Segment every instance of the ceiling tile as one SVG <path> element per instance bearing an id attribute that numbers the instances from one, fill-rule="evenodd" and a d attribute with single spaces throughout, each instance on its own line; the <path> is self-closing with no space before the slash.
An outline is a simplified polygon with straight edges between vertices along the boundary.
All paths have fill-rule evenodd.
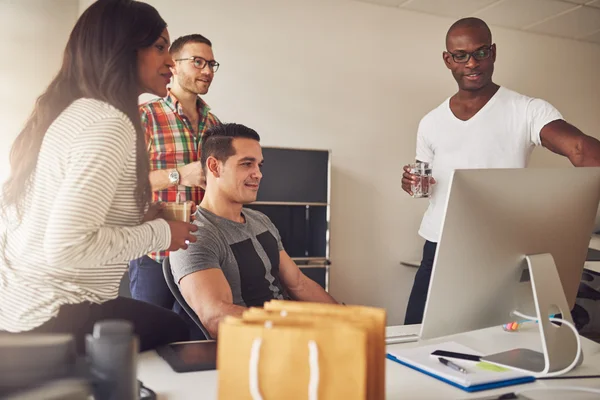
<path id="1" fill-rule="evenodd" d="M 586 4 L 588 6 L 590 6 L 600 8 L 600 0 L 596 0 Z"/>
<path id="2" fill-rule="evenodd" d="M 587 3 L 588 3 L 592 0 L 560 0 L 562 1 L 577 4 L 581 5 Z"/>
<path id="3" fill-rule="evenodd" d="M 576 7 L 576 5 L 561 1 L 547 0 L 507 0 L 493 5 L 476 14 L 476 16 L 481 18 L 489 24 L 515 28 L 522 28 L 543 20 L 552 16 Z"/>
<path id="4" fill-rule="evenodd" d="M 388 6 L 398 6 L 404 3 L 408 0 L 362 0 L 360 1 L 366 2 L 383 5 Z"/>
<path id="5" fill-rule="evenodd" d="M 573 38 L 579 38 L 590 34 L 600 29 L 600 9 L 589 7 L 580 7 L 564 14 L 528 28 L 527 30 L 535 32 L 558 36 Z"/>
<path id="6" fill-rule="evenodd" d="M 600 44 L 598 38 L 600 30 L 600 0 L 351 0 L 394 7 L 426 13 L 431 15 L 446 16 L 457 18 L 468 16 L 476 16 L 482 18 L 491 25 L 524 30 L 548 35 L 580 40 Z"/>
<path id="7" fill-rule="evenodd" d="M 582 40 L 596 43 L 600 44 L 600 31 L 596 32 L 596 33 L 586 37 L 582 38 Z"/>
<path id="8" fill-rule="evenodd" d="M 455 17 L 457 18 L 471 15 L 476 12 L 490 5 L 499 1 L 500 0 L 455 0 L 451 1 L 445 0 L 413 0 L 401 6 L 404 8 L 436 15 L 441 15 Z"/>

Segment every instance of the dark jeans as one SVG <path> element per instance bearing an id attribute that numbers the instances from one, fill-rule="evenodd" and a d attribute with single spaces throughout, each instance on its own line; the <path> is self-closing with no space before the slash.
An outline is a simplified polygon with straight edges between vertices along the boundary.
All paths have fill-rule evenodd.
<path id="1" fill-rule="evenodd" d="M 157 262 L 148 256 L 145 256 L 136 260 L 130 261 L 129 266 L 130 291 L 133 298 L 148 303 L 167 309 L 172 310 L 186 323 L 189 329 L 190 340 L 205 340 L 204 336 L 198 327 L 183 309 L 172 294 L 166 282 L 163 272 L 161 263 Z"/>
<path id="2" fill-rule="evenodd" d="M 437 244 L 437 243 L 426 241 L 423 250 L 422 260 L 415 277 L 408 303 L 406 311 L 404 324 L 419 324 L 422 322 L 427 296 Z"/>
<path id="3" fill-rule="evenodd" d="M 28 332 L 31 333 L 68 333 L 74 335 L 78 353 L 83 354 L 85 350 L 85 335 L 92 333 L 94 324 L 99 321 L 107 319 L 120 319 L 130 321 L 133 325 L 135 334 L 139 335 L 140 345 L 140 351 L 148 350 L 172 342 L 189 340 L 189 330 L 187 325 L 178 315 L 171 311 L 146 303 L 132 299 L 120 297 L 101 304 L 85 303 L 62 305 L 57 316 L 49 320 L 42 325 Z"/>
<path id="4" fill-rule="evenodd" d="M 171 310 L 176 301 L 165 281 L 161 263 L 157 262 L 148 256 L 143 257 L 129 262 L 130 291 L 133 298 L 142 301 Z"/>

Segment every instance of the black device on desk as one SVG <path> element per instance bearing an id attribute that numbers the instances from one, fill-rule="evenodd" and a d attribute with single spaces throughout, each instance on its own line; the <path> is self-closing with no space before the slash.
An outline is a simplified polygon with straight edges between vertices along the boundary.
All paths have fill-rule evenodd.
<path id="1" fill-rule="evenodd" d="M 186 372 L 212 370 L 216 369 L 217 342 L 213 340 L 205 340 L 201 341 L 177 342 L 162 346 L 156 349 L 157 353 L 168 363 L 175 372 Z"/>
<path id="2" fill-rule="evenodd" d="M 519 394 L 513 392 L 509 392 L 504 394 L 498 395 L 487 396 L 474 399 L 472 400 L 521 400 L 519 399 L 527 400 L 531 400 L 531 398 L 523 396 Z"/>
<path id="3" fill-rule="evenodd" d="M 470 361 L 479 362 L 481 357 L 476 355 L 467 354 L 447 351 L 441 350 L 437 350 L 430 354 L 434 356 L 450 358 L 466 360 Z"/>

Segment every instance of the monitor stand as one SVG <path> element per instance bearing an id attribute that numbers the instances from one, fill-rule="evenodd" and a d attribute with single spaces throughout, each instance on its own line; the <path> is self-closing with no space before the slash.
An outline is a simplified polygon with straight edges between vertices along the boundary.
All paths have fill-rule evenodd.
<path id="1" fill-rule="evenodd" d="M 577 340 L 572 330 L 564 324 L 558 326 L 549 321 L 548 315 L 558 308 L 561 314 L 561 318 L 573 323 L 570 311 L 553 257 L 548 253 L 526 256 L 533 293 L 536 314 L 541 338 L 542 352 L 520 348 L 483 357 L 483 361 L 510 368 L 520 370 L 526 373 L 543 374 L 562 370 L 570 365 L 575 358 L 577 350 Z M 582 354 L 580 361 L 584 360 Z"/>

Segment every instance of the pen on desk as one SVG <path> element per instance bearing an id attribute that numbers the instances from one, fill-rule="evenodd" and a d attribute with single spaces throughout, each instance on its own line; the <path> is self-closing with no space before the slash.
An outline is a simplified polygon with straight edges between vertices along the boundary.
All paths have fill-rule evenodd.
<path id="1" fill-rule="evenodd" d="M 468 371 L 460 366 L 452 362 L 451 361 L 441 357 L 438 357 L 438 360 L 443 364 L 455 370 L 464 374 L 468 373 Z"/>

